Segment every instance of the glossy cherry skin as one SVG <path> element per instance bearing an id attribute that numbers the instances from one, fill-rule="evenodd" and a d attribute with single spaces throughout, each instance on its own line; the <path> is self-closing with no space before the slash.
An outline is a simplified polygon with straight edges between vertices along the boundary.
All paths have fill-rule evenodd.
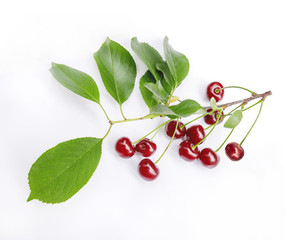
<path id="1" fill-rule="evenodd" d="M 205 136 L 205 132 L 203 127 L 200 125 L 194 125 L 192 126 L 188 129 L 186 133 L 187 137 L 187 139 L 193 143 L 195 145 L 199 143 Z M 202 143 L 201 141 L 200 145 Z"/>
<path id="2" fill-rule="evenodd" d="M 121 157 L 125 158 L 129 158 L 133 156 L 135 152 L 135 149 L 132 144 L 129 138 L 125 137 L 121 137 L 116 143 L 115 148 L 117 152 Z"/>
<path id="3" fill-rule="evenodd" d="M 223 97 L 224 93 L 224 89 L 222 89 L 220 88 L 223 88 L 223 85 L 221 83 L 217 82 L 213 82 L 209 84 L 207 88 L 207 96 L 209 100 L 213 97 L 215 98 L 216 102 L 220 101 Z M 220 91 L 218 92 L 215 91 L 218 90 L 221 89 Z"/>
<path id="4" fill-rule="evenodd" d="M 174 133 L 174 131 L 175 133 L 174 138 L 175 139 L 179 139 L 185 136 L 186 132 L 186 128 L 182 122 L 179 122 L 178 125 L 176 132 L 175 131 L 175 130 L 177 122 L 178 121 L 172 120 L 174 121 L 170 121 L 165 127 L 166 133 L 169 137 L 172 137 Z"/>
<path id="5" fill-rule="evenodd" d="M 140 142 L 136 144 L 135 148 L 137 152 L 141 154 L 142 156 L 147 157 L 151 156 L 156 150 L 157 148 L 156 144 L 148 139 L 149 138 L 146 138 L 140 141 Z"/>
<path id="6" fill-rule="evenodd" d="M 150 159 L 146 158 L 139 163 L 138 168 L 139 173 L 141 177 L 148 181 L 151 181 L 157 178 L 159 174 L 159 169 L 157 167 Z"/>
<path id="7" fill-rule="evenodd" d="M 228 144 L 227 145 L 225 148 L 225 152 L 229 159 L 233 160 L 234 161 L 238 161 L 242 159 L 244 155 L 244 150 L 239 144 L 235 142 L 232 142 Z"/>
<path id="8" fill-rule="evenodd" d="M 199 158 L 199 153 L 200 153 L 198 148 L 197 146 L 194 150 L 193 148 L 194 144 L 191 142 L 187 140 L 186 140 L 182 142 L 181 143 L 179 147 L 179 154 L 184 160 L 188 161 L 192 161 Z"/>
<path id="9" fill-rule="evenodd" d="M 209 124 L 210 125 L 216 124 L 215 123 L 217 120 L 217 116 L 218 118 L 219 111 L 215 111 L 213 114 L 205 115 L 204 118 L 205 123 Z M 220 123 L 223 115 L 224 114 L 222 110 L 221 116 L 219 120 L 221 120 L 217 123 Z M 213 110 L 211 109 L 207 109 L 207 112 L 211 112 Z"/>
<path id="10" fill-rule="evenodd" d="M 219 157 L 212 149 L 208 148 L 204 148 L 200 153 L 199 158 L 204 166 L 208 167 L 209 168 L 214 168 L 219 162 Z"/>

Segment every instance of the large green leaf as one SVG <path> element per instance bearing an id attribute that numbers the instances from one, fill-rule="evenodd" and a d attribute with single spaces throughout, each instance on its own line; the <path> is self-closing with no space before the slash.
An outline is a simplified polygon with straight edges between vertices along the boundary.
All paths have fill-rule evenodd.
<path id="1" fill-rule="evenodd" d="M 191 99 L 186 99 L 188 100 L 185 100 L 176 105 L 170 106 L 169 108 L 173 111 L 176 116 L 182 117 L 186 117 L 196 113 L 204 113 L 205 111 L 203 107 L 197 102 Z"/>
<path id="2" fill-rule="evenodd" d="M 155 105 L 162 103 L 162 101 L 157 97 L 146 87 L 145 88 L 145 84 L 150 83 L 156 84 L 156 81 L 154 77 L 149 70 L 141 77 L 139 84 L 140 91 L 143 98 L 148 107 L 151 108 Z"/>
<path id="3" fill-rule="evenodd" d="M 103 82 L 107 90 L 112 97 L 120 104 L 121 104 L 127 100 L 132 92 L 134 87 L 136 75 L 136 65 L 132 57 L 128 51 L 118 43 L 107 38 L 99 50 L 94 54 L 94 58 L 96 62 Z"/>
<path id="4" fill-rule="evenodd" d="M 224 127 L 229 128 L 235 128 L 241 121 L 243 116 L 242 111 L 243 110 L 236 110 L 236 111 L 232 113 L 232 114 L 225 123 L 224 126 Z"/>
<path id="5" fill-rule="evenodd" d="M 169 41 L 168 37 L 164 37 L 164 50 L 165 58 L 171 73 L 175 82 L 176 87 L 174 88 L 178 87 L 185 78 L 187 75 L 189 71 L 189 62 L 185 55 L 181 53 L 176 51 L 169 45 Z"/>
<path id="6" fill-rule="evenodd" d="M 160 80 L 160 76 L 156 68 L 156 64 L 161 61 L 162 61 L 162 58 L 158 51 L 152 47 L 148 44 L 144 42 L 139 42 L 135 36 L 131 41 L 131 47 L 133 50 L 137 55 L 144 63 L 146 65 L 157 81 Z"/>
<path id="7" fill-rule="evenodd" d="M 98 88 L 95 82 L 92 77 L 85 73 L 75 69 L 62 64 L 60 64 L 52 63 L 52 68 L 51 66 L 50 71 L 57 81 L 70 90 L 79 95 L 83 97 L 98 103 L 100 102 L 100 97 Z"/>
<path id="8" fill-rule="evenodd" d="M 28 176 L 31 192 L 27 201 L 37 199 L 46 203 L 60 203 L 66 201 L 79 191 L 88 181 L 94 172 L 100 160 L 101 154 L 102 139 L 86 137 L 88 138 L 79 138 L 61 143 L 42 154 L 32 166 Z"/>

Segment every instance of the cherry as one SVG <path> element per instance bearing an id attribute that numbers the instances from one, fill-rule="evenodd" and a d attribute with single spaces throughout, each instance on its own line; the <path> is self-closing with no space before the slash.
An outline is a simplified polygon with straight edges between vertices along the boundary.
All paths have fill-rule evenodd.
<path id="1" fill-rule="evenodd" d="M 218 156 L 212 149 L 208 148 L 204 148 L 200 153 L 199 158 L 204 166 L 208 167 L 209 168 L 214 168 L 219 162 L 219 158 Z"/>
<path id="2" fill-rule="evenodd" d="M 137 152 L 139 152 L 142 156 L 147 157 L 151 156 L 156 150 L 157 147 L 155 143 L 151 141 L 147 138 L 146 138 L 142 140 L 138 143 L 137 142 L 136 148 L 135 146 Z"/>
<path id="3" fill-rule="evenodd" d="M 186 128 L 182 122 L 179 122 L 178 125 L 177 129 L 174 136 L 174 139 L 179 139 L 183 137 L 186 133 Z M 178 122 L 174 120 L 172 121 L 171 121 L 165 126 L 166 134 L 170 137 L 172 137 L 174 133 L 177 123 Z"/>
<path id="4" fill-rule="evenodd" d="M 244 150 L 239 144 L 235 142 L 232 142 L 228 144 L 227 145 L 225 148 L 226 156 L 227 154 L 228 158 L 234 161 L 238 161 L 243 158 L 244 154 Z"/>
<path id="5" fill-rule="evenodd" d="M 179 154 L 184 160 L 188 161 L 192 161 L 196 159 L 198 159 L 200 151 L 199 153 L 198 147 L 194 148 L 196 149 L 191 148 L 195 145 L 193 143 L 187 140 L 186 140 L 182 142 L 181 141 L 179 148 Z"/>
<path id="6" fill-rule="evenodd" d="M 194 125 L 192 126 L 188 129 L 186 133 L 188 140 L 195 144 L 195 145 L 199 143 L 205 136 L 204 128 L 200 125 Z M 202 143 L 201 141 L 200 145 Z"/>
<path id="7" fill-rule="evenodd" d="M 217 82 L 213 82 L 209 84 L 207 88 L 207 96 L 209 100 L 213 97 L 215 98 L 216 102 L 220 101 L 223 97 L 224 93 L 224 89 L 220 89 L 224 87 L 223 86 L 221 83 Z"/>
<path id="8" fill-rule="evenodd" d="M 132 144 L 129 138 L 125 137 L 121 137 L 116 143 L 115 148 L 117 152 L 121 157 L 125 158 L 129 158 L 133 156 L 135 152 L 135 149 Z"/>
<path id="9" fill-rule="evenodd" d="M 157 167 L 150 159 L 146 158 L 139 163 L 138 167 L 139 173 L 144 179 L 149 181 L 153 180 L 157 178 L 159 174 L 159 169 Z"/>
<path id="10" fill-rule="evenodd" d="M 214 113 L 210 114 L 204 116 L 204 120 L 207 124 L 211 125 L 215 124 L 216 120 L 217 122 L 217 116 L 218 118 L 219 111 L 215 111 Z M 220 123 L 223 115 L 224 114 L 222 110 L 221 116 L 218 123 Z M 211 109 L 207 109 L 207 112 L 211 112 L 213 110 Z"/>

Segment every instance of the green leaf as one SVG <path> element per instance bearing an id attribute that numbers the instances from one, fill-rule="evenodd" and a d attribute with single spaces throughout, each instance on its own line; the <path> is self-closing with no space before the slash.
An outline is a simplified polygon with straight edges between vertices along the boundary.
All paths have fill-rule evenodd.
<path id="1" fill-rule="evenodd" d="M 175 88 L 178 87 L 185 78 L 187 75 L 189 71 L 189 62 L 185 55 L 176 51 L 169 45 L 169 41 L 168 37 L 164 37 L 164 51 L 167 64 L 175 82 Z"/>
<path id="2" fill-rule="evenodd" d="M 36 199 L 46 203 L 60 203 L 66 201 L 79 191 L 88 181 L 94 172 L 100 160 L 101 154 L 102 139 L 86 137 L 88 138 L 79 138 L 61 143 L 42 154 L 32 166 L 28 176 L 31 192 L 27 202 Z"/>
<path id="3" fill-rule="evenodd" d="M 242 111 L 243 110 L 237 110 L 228 118 L 229 119 L 225 122 L 224 127 L 229 128 L 235 128 L 241 121 L 243 116 Z"/>
<path id="4" fill-rule="evenodd" d="M 150 110 L 150 114 L 161 115 L 175 115 L 175 114 L 171 109 L 164 105 L 160 104 L 153 106 Z"/>
<path id="5" fill-rule="evenodd" d="M 164 61 L 160 61 L 162 62 L 157 63 L 156 68 L 163 73 L 163 78 L 161 78 L 161 82 L 166 91 L 170 94 L 174 91 L 176 87 L 176 83 L 172 76 L 169 68 L 166 62 Z"/>
<path id="6" fill-rule="evenodd" d="M 157 83 L 151 83 L 153 82 L 147 83 L 145 83 L 144 86 L 150 91 L 155 95 L 153 96 L 155 96 L 163 102 L 166 103 L 168 99 L 169 95 L 168 93 L 163 87 L 160 81 L 155 82 Z"/>
<path id="7" fill-rule="evenodd" d="M 203 107 L 197 102 L 191 99 L 186 99 L 188 100 L 185 100 L 176 105 L 170 106 L 169 108 L 173 111 L 176 116 L 182 117 L 186 117 L 196 113 L 204 113 L 205 111 Z"/>
<path id="8" fill-rule="evenodd" d="M 96 62 L 103 82 L 107 90 L 112 97 L 120 104 L 124 103 L 129 97 L 133 90 L 135 82 L 136 74 L 136 65 L 132 57 L 129 52 L 118 43 L 107 38 L 99 50 L 94 54 L 94 58 Z"/>
<path id="9" fill-rule="evenodd" d="M 101 102 L 100 101 L 100 97 L 98 88 L 95 82 L 92 77 L 85 73 L 75 69 L 62 64 L 60 64 L 52 63 L 52 68 L 51 66 L 50 71 L 56 80 L 64 86 L 73 92 L 81 96 L 97 103 Z"/>
<path id="10" fill-rule="evenodd" d="M 145 84 L 150 83 L 156 83 L 156 81 L 154 77 L 149 70 L 141 77 L 139 84 L 140 91 L 145 102 L 149 108 L 150 109 L 155 105 L 162 103 L 162 101 L 157 97 L 146 87 L 145 88 Z"/>
<path id="11" fill-rule="evenodd" d="M 162 61 L 162 58 L 158 51 L 152 47 L 148 44 L 144 42 L 139 42 L 135 36 L 131 41 L 131 47 L 133 50 L 137 55 L 144 63 L 158 82 L 160 80 L 160 76 L 156 68 L 156 64 L 161 61 Z"/>
<path id="12" fill-rule="evenodd" d="M 213 96 L 210 100 L 210 105 L 213 111 L 216 111 L 218 109 L 217 104 L 217 103 L 214 97 Z"/>

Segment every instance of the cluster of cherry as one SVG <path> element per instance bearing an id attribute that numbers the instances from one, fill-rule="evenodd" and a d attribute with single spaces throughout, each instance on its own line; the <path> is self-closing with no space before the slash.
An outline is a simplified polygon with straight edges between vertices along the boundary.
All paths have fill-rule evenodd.
<path id="1" fill-rule="evenodd" d="M 172 120 L 166 124 L 165 131 L 168 136 L 173 139 L 181 139 L 186 138 L 186 140 L 182 141 L 179 146 L 179 155 L 187 161 L 193 161 L 199 158 L 203 165 L 209 168 L 215 167 L 219 162 L 219 157 L 217 153 L 210 148 L 205 148 L 200 151 L 198 147 L 205 139 L 205 132 L 202 125 L 194 125 L 186 129 L 186 125 L 180 121 Z M 136 152 L 146 158 L 139 163 L 138 168 L 140 175 L 146 180 L 155 180 L 159 174 L 159 170 L 154 162 L 153 162 L 148 158 L 156 151 L 157 147 L 155 143 L 146 137 L 140 141 L 134 146 L 128 137 L 121 137 L 116 143 L 115 149 L 120 156 L 124 158 L 131 158 Z M 225 149 L 226 154 L 232 161 L 237 161 L 243 158 L 244 154 L 244 150 L 237 142 L 230 142 Z M 224 92 L 222 84 L 218 82 L 213 82 L 207 86 L 207 96 L 209 99 L 214 98 L 218 102 L 223 98 Z M 212 125 L 219 123 L 223 118 L 223 110 L 213 112 L 211 108 L 206 110 L 211 113 L 204 116 L 204 120 L 207 124 Z"/>

